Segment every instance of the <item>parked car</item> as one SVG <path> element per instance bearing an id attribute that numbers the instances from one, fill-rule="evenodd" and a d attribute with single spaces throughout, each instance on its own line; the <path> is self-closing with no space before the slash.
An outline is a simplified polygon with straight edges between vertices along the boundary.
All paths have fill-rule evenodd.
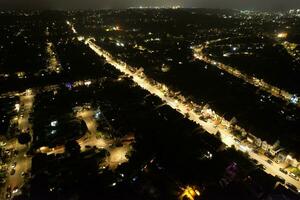
<path id="1" fill-rule="evenodd" d="M 275 177 L 279 180 L 277 181 L 283 184 L 285 183 L 285 179 L 282 177 L 277 175 Z"/>
<path id="2" fill-rule="evenodd" d="M 13 162 L 12 167 L 13 168 L 15 168 L 17 164 L 17 162 Z"/>
<path id="3" fill-rule="evenodd" d="M 269 159 L 267 161 L 271 166 L 273 163 L 273 161 Z"/>
<path id="4" fill-rule="evenodd" d="M 289 176 L 297 181 L 299 181 L 299 177 L 293 173 L 290 173 Z"/>
<path id="5" fill-rule="evenodd" d="M 285 169 L 281 168 L 279 168 L 280 171 L 285 174 L 289 174 L 288 173 Z"/>
<path id="6" fill-rule="evenodd" d="M 11 169 L 10 174 L 10 175 L 14 175 L 15 173 L 15 169 Z"/>
<path id="7" fill-rule="evenodd" d="M 258 149 L 254 149 L 253 152 L 257 154 L 259 153 L 259 150 Z"/>
<path id="8" fill-rule="evenodd" d="M 7 192 L 10 192 L 11 190 L 11 186 L 9 184 L 7 187 Z"/>
<path id="9" fill-rule="evenodd" d="M 266 167 L 264 165 L 260 164 L 258 165 L 257 165 L 260 169 L 265 170 L 266 170 Z"/>
<path id="10" fill-rule="evenodd" d="M 290 189 L 297 192 L 297 187 L 289 183 L 286 183 L 286 186 Z"/>
<path id="11" fill-rule="evenodd" d="M 12 193 L 14 194 L 18 192 L 19 192 L 19 188 L 17 186 L 13 188 Z"/>
<path id="12" fill-rule="evenodd" d="M 11 192 L 7 192 L 6 195 L 6 199 L 11 199 Z"/>

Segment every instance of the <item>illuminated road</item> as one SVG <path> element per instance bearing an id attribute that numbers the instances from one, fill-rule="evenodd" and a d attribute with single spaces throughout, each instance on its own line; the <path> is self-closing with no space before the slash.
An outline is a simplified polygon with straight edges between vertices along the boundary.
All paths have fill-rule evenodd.
<path id="1" fill-rule="evenodd" d="M 210 58 L 203 53 L 204 49 L 208 48 L 208 44 L 211 44 L 221 40 L 216 40 L 214 41 L 207 42 L 203 45 L 200 45 L 196 47 L 193 47 L 194 55 L 195 58 L 205 62 L 213 66 L 215 66 L 221 70 L 226 72 L 262 90 L 268 93 L 273 96 L 281 99 L 287 102 L 287 103 L 291 103 L 291 101 L 294 95 L 284 90 L 269 84 L 264 81 L 253 76 L 249 76 L 249 75 L 243 73 L 235 68 L 217 61 Z M 300 103 L 299 101 L 295 103 L 298 107 L 300 107 Z"/>
<path id="2" fill-rule="evenodd" d="M 250 158 L 254 159 L 254 160 L 258 161 L 259 164 L 261 164 L 266 167 L 266 168 L 265 172 L 274 176 L 278 176 L 284 178 L 285 180 L 298 188 L 299 191 L 300 187 L 300 182 L 292 178 L 288 175 L 283 173 L 278 169 L 283 168 L 287 166 L 283 164 L 278 164 L 274 161 L 271 165 L 266 161 L 270 159 L 265 156 L 265 155 L 254 153 L 251 148 L 249 148 L 241 144 L 240 144 L 234 140 L 235 138 L 230 134 L 228 130 L 221 128 L 217 127 L 221 134 L 222 141 L 228 146 L 230 146 L 234 145 L 236 149 L 240 150 L 249 154 Z"/>
<path id="3" fill-rule="evenodd" d="M 98 55 L 105 58 L 107 62 L 120 71 L 129 77 L 142 88 L 148 91 L 152 94 L 158 96 L 163 101 L 171 107 L 186 117 L 198 124 L 204 129 L 211 134 L 215 134 L 219 131 L 221 134 L 221 141 L 229 147 L 233 145 L 237 147 L 238 150 L 241 150 L 239 145 L 234 139 L 228 128 L 226 128 L 230 126 L 230 123 L 210 109 L 205 108 L 190 102 L 185 101 L 185 98 L 181 96 L 174 97 L 174 92 L 171 92 L 166 86 L 149 79 L 145 75 L 145 74 L 126 64 L 126 63 L 115 58 L 109 53 L 100 47 L 95 44 L 92 40 L 94 40 L 93 38 L 85 39 L 80 35 L 77 40 L 84 42 Z M 257 160 L 258 162 L 266 167 L 266 172 L 271 174 L 280 176 L 285 178 L 286 181 L 296 186 L 300 191 L 300 182 L 283 175 L 279 170 L 278 165 L 270 165 L 264 161 L 267 159 L 262 155 L 253 154 L 249 148 L 249 156 L 253 159 Z M 67 23 L 71 26 L 74 33 L 77 33 L 73 26 L 68 22 Z M 206 121 L 202 120 L 204 115 L 205 117 L 210 119 Z M 243 130 L 243 129 L 237 126 L 238 129 Z M 198 110 L 196 113 L 196 107 Z M 201 108 L 201 111 L 198 109 Z"/>
<path id="4" fill-rule="evenodd" d="M 53 43 L 49 42 L 47 44 L 46 51 L 48 55 L 49 59 L 48 60 L 48 65 L 47 70 L 51 73 L 60 73 L 62 69 L 60 62 L 59 62 L 55 53 L 53 49 L 54 49 L 54 47 Z"/>
<path id="5" fill-rule="evenodd" d="M 6 149 L 13 149 L 18 151 L 18 154 L 13 156 L 10 162 L 7 163 L 8 169 L 8 175 L 6 181 L 6 185 L 2 187 L 1 195 L 5 195 L 6 191 L 6 188 L 10 186 L 12 190 L 16 187 L 20 189 L 24 184 L 25 179 L 21 172 L 29 172 L 31 168 L 31 157 L 26 155 L 26 154 L 29 149 L 30 144 L 28 145 L 22 145 L 18 143 L 17 138 L 15 138 L 7 142 Z M 29 117 L 32 110 L 35 94 L 30 90 L 28 90 L 20 95 L 20 106 L 19 115 L 15 119 L 18 123 L 18 127 L 22 132 L 28 131 L 32 134 L 31 124 L 29 122 Z M 12 174 L 11 175 L 11 171 L 14 168 L 16 173 Z M 14 162 L 16 163 L 15 169 L 12 165 Z M 17 194 L 19 193 L 14 193 Z"/>

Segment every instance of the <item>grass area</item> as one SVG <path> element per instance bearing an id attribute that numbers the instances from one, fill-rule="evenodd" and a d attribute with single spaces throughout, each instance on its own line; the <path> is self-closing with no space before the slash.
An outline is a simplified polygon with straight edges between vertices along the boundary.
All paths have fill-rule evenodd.
<path id="1" fill-rule="evenodd" d="M 292 173 L 293 173 L 298 176 L 300 176 L 300 169 L 295 167 L 288 167 L 287 170 Z"/>

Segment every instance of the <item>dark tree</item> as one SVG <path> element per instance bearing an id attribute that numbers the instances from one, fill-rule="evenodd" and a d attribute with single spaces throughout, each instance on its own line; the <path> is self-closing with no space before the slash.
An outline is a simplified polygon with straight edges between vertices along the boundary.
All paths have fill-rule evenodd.
<path id="1" fill-rule="evenodd" d="M 28 133 L 21 133 L 18 137 L 18 142 L 21 144 L 28 144 L 31 140 L 31 135 Z"/>
<path id="2" fill-rule="evenodd" d="M 65 153 L 70 155 L 71 156 L 75 156 L 80 154 L 80 146 L 76 140 L 72 140 L 68 141 L 65 145 Z"/>

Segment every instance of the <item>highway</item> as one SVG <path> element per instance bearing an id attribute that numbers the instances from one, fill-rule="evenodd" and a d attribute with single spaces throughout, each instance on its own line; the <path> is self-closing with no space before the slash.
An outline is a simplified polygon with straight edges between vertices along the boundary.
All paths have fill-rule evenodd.
<path id="1" fill-rule="evenodd" d="M 173 97 L 174 92 L 171 92 L 166 86 L 159 83 L 153 83 L 154 81 L 147 78 L 143 72 L 140 72 L 134 68 L 119 60 L 114 58 L 112 55 L 94 43 L 91 38 L 84 40 L 82 36 L 79 36 L 77 40 L 85 42 L 92 50 L 101 57 L 104 57 L 108 63 L 129 77 L 142 88 L 148 91 L 152 94 L 157 96 L 163 101 L 171 107 L 176 110 L 183 115 L 187 117 L 192 121 L 196 123 L 209 133 L 215 134 L 219 131 L 221 133 L 221 137 L 222 141 L 226 146 L 230 147 L 233 145 L 237 147 L 241 147 L 239 143 L 235 141 L 233 136 L 227 127 L 229 127 L 230 123 L 210 109 L 203 107 L 201 111 L 194 111 L 202 106 L 193 104 L 195 103 L 186 102 L 183 98 Z M 285 175 L 279 170 L 279 166 L 275 164 L 271 165 L 267 163 L 265 156 L 252 153 L 250 147 L 248 150 L 250 158 L 257 160 L 258 163 L 264 165 L 266 168 L 266 172 L 274 176 L 277 175 L 285 178 L 286 182 L 290 183 L 297 187 L 300 191 L 300 182 L 293 179 Z M 209 116 L 209 120 L 206 121 L 202 120 L 203 116 Z M 221 118 L 221 124 L 218 122 Z M 217 127 L 216 124 L 220 124 Z M 236 148 L 239 150 L 241 148 Z"/>

